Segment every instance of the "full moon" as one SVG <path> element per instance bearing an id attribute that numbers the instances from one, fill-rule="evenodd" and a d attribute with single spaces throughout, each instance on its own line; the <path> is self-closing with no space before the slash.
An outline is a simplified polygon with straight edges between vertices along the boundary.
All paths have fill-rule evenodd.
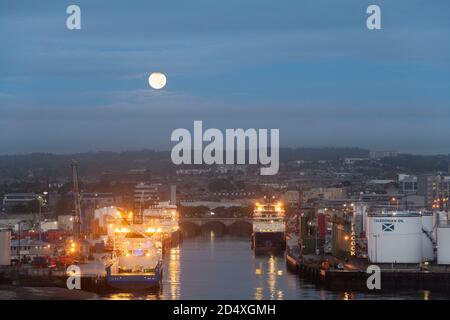
<path id="1" fill-rule="evenodd" d="M 153 89 L 157 90 L 161 89 L 165 86 L 167 81 L 166 77 L 163 73 L 155 72 L 150 75 L 148 80 L 149 84 Z"/>

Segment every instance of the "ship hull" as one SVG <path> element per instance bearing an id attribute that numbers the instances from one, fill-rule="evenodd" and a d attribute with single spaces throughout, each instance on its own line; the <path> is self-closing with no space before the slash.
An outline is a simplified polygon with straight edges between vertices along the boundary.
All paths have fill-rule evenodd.
<path id="1" fill-rule="evenodd" d="M 252 246 L 255 252 L 271 252 L 284 251 L 286 248 L 286 237 L 284 232 L 254 232 L 252 236 Z"/>
<path id="2" fill-rule="evenodd" d="M 139 291 L 151 289 L 158 288 L 162 285 L 163 271 L 162 264 L 159 264 L 155 269 L 154 273 L 150 274 L 111 274 L 110 270 L 111 268 L 107 269 L 106 283 L 110 288 L 119 289 L 125 291 Z"/>

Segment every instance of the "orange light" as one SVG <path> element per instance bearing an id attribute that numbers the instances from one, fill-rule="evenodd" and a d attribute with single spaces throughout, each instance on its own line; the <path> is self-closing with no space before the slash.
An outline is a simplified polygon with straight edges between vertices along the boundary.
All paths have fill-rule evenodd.
<path id="1" fill-rule="evenodd" d="M 347 235 L 343 238 L 347 241 L 349 240 L 349 236 Z"/>

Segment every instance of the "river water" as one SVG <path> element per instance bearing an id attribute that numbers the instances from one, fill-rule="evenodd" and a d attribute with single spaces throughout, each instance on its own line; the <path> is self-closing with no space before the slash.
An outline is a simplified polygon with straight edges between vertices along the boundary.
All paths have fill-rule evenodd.
<path id="1" fill-rule="evenodd" d="M 105 295 L 105 299 L 167 299 L 171 300 L 180 299 L 217 299 L 258 300 L 263 299 L 284 300 L 322 300 L 326 299 L 339 300 L 362 299 L 449 299 L 450 297 L 443 296 L 426 291 L 421 291 L 371 294 L 356 292 L 333 292 L 320 289 L 287 270 L 284 256 L 269 255 L 255 256 L 250 246 L 250 239 L 230 236 L 216 236 L 213 231 L 209 234 L 185 239 L 183 243 L 177 247 L 172 248 L 165 258 L 163 285 L 162 289 L 155 292 L 135 293 L 117 293 Z"/>

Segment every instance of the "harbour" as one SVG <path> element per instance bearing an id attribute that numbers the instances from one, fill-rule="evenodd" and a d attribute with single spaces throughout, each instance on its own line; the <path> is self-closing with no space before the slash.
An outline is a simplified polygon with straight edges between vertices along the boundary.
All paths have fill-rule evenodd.
<path id="1" fill-rule="evenodd" d="M 28 281 L 16 286 L 3 287 L 1 291 L 12 297 L 17 290 L 21 292 L 38 285 L 34 292 L 46 291 L 48 297 L 59 296 L 64 298 L 122 300 L 134 299 L 151 300 L 176 300 L 181 299 L 204 300 L 215 299 L 224 300 L 228 299 L 257 300 L 311 300 L 411 299 L 419 300 L 442 299 L 448 299 L 448 294 L 439 290 L 435 291 L 431 290 L 404 288 L 378 292 L 369 292 L 353 286 L 353 290 L 342 290 L 342 286 L 329 290 L 315 281 L 311 272 L 305 271 L 302 275 L 298 270 L 292 269 L 292 265 L 287 261 L 288 257 L 285 253 L 277 254 L 255 254 L 251 249 L 250 237 L 238 237 L 210 231 L 202 234 L 184 239 L 183 243 L 169 249 L 164 260 L 163 265 L 165 272 L 161 287 L 144 291 L 110 291 L 97 287 L 87 287 L 92 293 L 76 293 L 80 290 L 69 290 L 64 287 L 64 281 L 59 282 L 60 289 L 65 293 L 53 293 L 49 286 L 49 282 Z M 319 268 L 315 268 L 316 272 L 320 272 Z M 83 284 L 89 284 L 85 279 Z M 25 294 L 23 298 L 31 297 Z M 19 290 L 13 288 L 24 288 Z"/>
<path id="2" fill-rule="evenodd" d="M 117 200 L 109 194 L 88 193 L 80 190 L 77 161 L 71 161 L 73 191 L 68 198 L 74 209 L 70 215 L 60 215 L 55 219 L 42 219 L 41 213 L 29 215 L 27 220 L 18 220 L 8 216 L 0 232 L 1 257 L 0 284 L 20 288 L 25 295 L 26 288 L 64 288 L 92 293 L 99 299 L 245 299 L 268 300 L 325 299 L 385 299 L 391 297 L 398 299 L 448 299 L 450 291 L 450 249 L 447 244 L 450 237 L 448 194 L 450 180 L 442 176 L 430 177 L 441 183 L 429 207 L 400 203 L 398 198 L 381 194 L 352 194 L 341 188 L 272 191 L 268 189 L 257 196 L 241 193 L 234 200 L 192 201 L 191 195 L 173 183 L 161 184 L 131 183 L 127 198 L 118 192 Z M 33 199 L 33 195 L 8 194 L 4 199 L 8 204 Z M 48 191 L 38 196 L 39 211 L 47 205 Z"/>
<path id="3" fill-rule="evenodd" d="M 123 319 L 139 312 L 132 305 L 143 305 L 145 315 L 173 320 L 180 317 L 214 319 L 256 316 L 260 319 L 282 319 L 308 314 L 304 305 L 311 305 L 314 315 L 357 316 L 378 311 L 384 318 L 393 308 L 403 312 L 407 306 L 385 308 L 372 306 L 359 313 L 352 307 L 358 303 L 335 303 L 341 300 L 423 300 L 450 300 L 450 89 L 450 46 L 447 41 L 450 34 L 450 1 L 438 0 L 429 5 L 419 0 L 362 3 L 358 0 L 336 1 L 133 1 L 133 5 L 120 1 L 80 1 L 65 4 L 52 0 L 9 4 L 0 0 L 0 15 L 4 32 L 0 57 L 0 291 L 1 300 L 83 300 L 96 300 L 103 319 L 108 311 Z M 14 310 L 63 317 L 52 306 Z M 146 300 L 141 302 L 111 303 L 115 300 Z M 327 305 L 344 305 L 344 312 Z M 318 303 L 306 300 L 332 300 Z M 67 307 L 81 312 L 88 309 Z"/>
<path id="4" fill-rule="evenodd" d="M 245 300 L 311 300 L 392 299 L 448 299 L 447 295 L 424 290 L 406 290 L 395 292 L 374 293 L 355 291 L 326 290 L 288 270 L 284 254 L 274 255 L 255 255 L 251 250 L 251 245 L 249 237 L 217 236 L 214 232 L 185 239 L 182 245 L 171 250 L 164 264 L 165 275 L 163 281 L 162 290 L 150 292 L 127 292 L 106 294 L 101 297 L 107 299 L 134 299 L 167 300 L 180 299 L 207 300 L 211 299 L 220 300 L 234 299 Z"/>
<path id="5" fill-rule="evenodd" d="M 307 225 L 315 225 L 314 234 L 316 238 L 312 254 L 306 235 L 293 221 L 301 222 L 299 209 L 288 221 L 285 215 L 285 204 L 276 198 L 265 196 L 254 204 L 251 218 L 236 219 L 216 217 L 213 211 L 202 218 L 180 220 L 177 207 L 169 202 L 154 203 L 147 209 L 140 208 L 137 213 L 112 206 L 96 209 L 93 216 L 93 230 L 90 239 L 68 237 L 64 242 L 65 251 L 58 261 L 67 261 L 61 267 L 52 267 L 47 263 L 41 267 L 26 264 L 1 268 L 3 281 L 21 287 L 56 287 L 82 290 L 94 293 L 101 299 L 233 299 L 240 295 L 240 299 L 273 300 L 296 299 L 373 299 L 394 296 L 398 299 L 413 297 L 417 299 L 448 298 L 450 287 L 450 274 L 447 264 L 439 262 L 448 255 L 440 253 L 436 236 L 447 231 L 447 215 L 439 212 L 403 211 L 380 209 L 371 212 L 364 206 L 351 204 L 343 210 L 336 210 L 327 215 L 316 212 Z M 335 223 L 344 224 L 352 221 L 353 237 L 335 227 Z M 370 269 L 379 273 L 378 286 L 369 287 Z M 327 248 L 325 238 L 331 239 L 331 252 Z M 2 231 L 3 238 L 10 233 Z M 381 232 L 388 232 L 383 239 Z"/>

